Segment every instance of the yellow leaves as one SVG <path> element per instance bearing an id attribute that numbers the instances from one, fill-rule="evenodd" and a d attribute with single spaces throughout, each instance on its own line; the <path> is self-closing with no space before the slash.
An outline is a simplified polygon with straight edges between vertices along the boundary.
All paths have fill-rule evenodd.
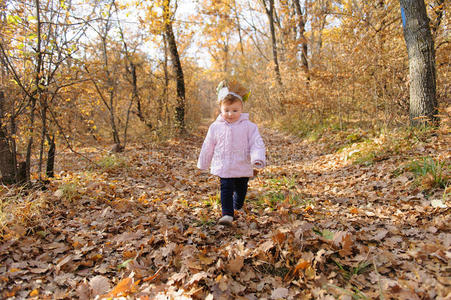
<path id="1" fill-rule="evenodd" d="M 11 273 L 13 273 L 21 271 L 21 269 L 16 268 L 12 268 L 8 271 Z"/>
<path id="2" fill-rule="evenodd" d="M 199 256 L 199 260 L 201 264 L 205 265 L 209 265 L 216 261 L 216 258 L 212 257 L 208 257 L 201 254 Z"/>
<path id="3" fill-rule="evenodd" d="M 95 262 L 100 261 L 103 257 L 103 255 L 101 254 L 95 254 L 91 256 L 90 259 L 91 260 Z"/>
<path id="4" fill-rule="evenodd" d="M 316 275 L 316 271 L 315 270 L 312 266 L 308 266 L 306 270 L 305 271 L 305 277 L 310 280 L 314 279 Z"/>
<path id="5" fill-rule="evenodd" d="M 122 253 L 124 254 L 122 254 L 124 259 L 128 259 L 136 257 L 137 253 L 136 250 L 130 250 L 132 251 L 127 250 Z"/>
<path id="6" fill-rule="evenodd" d="M 139 280 L 135 282 L 132 278 L 126 278 L 122 280 L 113 288 L 114 289 L 105 295 L 103 295 L 99 298 L 108 298 L 122 296 L 127 296 L 136 292 L 137 291 L 137 287 L 140 281 Z"/>
<path id="7" fill-rule="evenodd" d="M 142 203 L 143 204 L 148 204 L 149 202 L 149 200 L 146 193 L 144 193 L 138 198 L 138 202 Z"/>
<path id="8" fill-rule="evenodd" d="M 349 209 L 349 212 L 352 214 L 358 214 L 359 212 L 359 210 L 355 207 L 353 207 Z"/>
<path id="9" fill-rule="evenodd" d="M 75 249 L 80 249 L 83 245 L 80 241 L 76 240 L 72 243 L 72 247 Z"/>
<path id="10" fill-rule="evenodd" d="M 32 297 L 38 296 L 39 294 L 39 290 L 37 289 L 35 289 L 31 292 L 30 292 L 29 296 Z"/>
<path id="11" fill-rule="evenodd" d="M 22 18 L 21 20 L 20 16 L 14 15 L 15 16 L 11 15 L 8 15 L 7 18 L 7 23 L 10 25 L 17 25 L 22 22 Z"/>

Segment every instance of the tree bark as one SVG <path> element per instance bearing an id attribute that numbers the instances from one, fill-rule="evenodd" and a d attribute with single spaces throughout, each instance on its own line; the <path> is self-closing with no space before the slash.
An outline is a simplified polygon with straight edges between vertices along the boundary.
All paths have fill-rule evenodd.
<path id="1" fill-rule="evenodd" d="M 429 19 L 426 12 L 426 7 L 423 0 L 400 0 L 401 10 L 405 39 L 408 53 L 410 77 L 410 124 L 414 127 L 436 122 L 437 118 L 436 80 L 434 43 L 432 37 L 429 25 Z"/>
<path id="2" fill-rule="evenodd" d="M 266 13 L 267 14 L 270 27 L 271 38 L 273 55 L 274 69 L 276 75 L 276 79 L 278 84 L 281 89 L 282 87 L 282 82 L 279 64 L 278 60 L 277 45 L 274 22 L 274 0 L 269 0 L 269 4 L 267 6 L 266 0 L 262 0 Z"/>
<path id="3" fill-rule="evenodd" d="M 49 148 L 48 152 L 46 170 L 46 174 L 48 178 L 53 178 L 54 176 L 54 164 L 56 152 L 55 136 L 53 135 L 51 139 L 49 135 L 47 135 L 47 140 L 49 144 Z"/>
<path id="4" fill-rule="evenodd" d="M 163 66 L 164 74 L 164 85 L 162 99 L 160 102 L 161 109 L 163 109 L 162 101 L 163 102 L 164 100 L 164 112 L 166 125 L 170 125 L 170 121 L 169 106 L 169 82 L 168 61 L 168 46 L 167 39 L 165 34 L 163 34 L 164 46 L 164 62 Z M 162 111 L 159 111 L 161 116 L 163 117 L 163 115 Z"/>
<path id="5" fill-rule="evenodd" d="M 0 172 L 2 176 L 2 182 L 6 184 L 11 184 L 15 182 L 15 176 L 16 170 L 13 155 L 10 149 L 10 145 L 9 145 L 7 132 L 3 122 L 4 110 L 3 104 L 5 100 L 3 91 L 0 91 Z"/>
<path id="6" fill-rule="evenodd" d="M 300 39 L 301 43 L 301 64 L 302 68 L 307 76 L 307 81 L 311 80 L 310 79 L 309 73 L 309 69 L 307 57 L 308 49 L 307 40 L 305 36 L 305 27 L 304 16 L 301 9 L 300 0 L 294 0 L 295 8 L 299 19 L 298 23 Z"/>
<path id="7" fill-rule="evenodd" d="M 141 107 L 141 103 L 138 90 L 137 76 L 136 69 L 136 65 L 133 61 L 132 57 L 128 49 L 128 45 L 125 39 L 124 33 L 121 25 L 118 20 L 119 31 L 123 45 L 127 61 L 125 70 L 129 73 L 130 77 L 130 82 L 132 86 L 132 95 L 129 104 L 127 112 L 123 138 L 123 147 L 125 148 L 127 144 L 127 139 L 128 135 L 127 134 L 130 118 L 130 113 L 134 102 L 136 101 L 137 105 L 137 110 L 136 114 L 141 121 L 152 130 L 152 124 L 144 118 Z M 113 4 L 115 8 L 117 16 L 118 14 L 118 9 L 114 0 L 113 0 Z"/>
<path id="8" fill-rule="evenodd" d="M 163 9 L 164 13 L 165 33 L 167 38 L 169 49 L 171 56 L 173 68 L 176 75 L 177 95 L 176 118 L 176 126 L 180 134 L 181 133 L 185 133 L 186 130 L 185 125 L 185 91 L 184 76 L 178 52 L 175 37 L 173 32 L 172 23 L 170 15 L 170 5 L 169 0 L 165 0 Z"/>
<path id="9" fill-rule="evenodd" d="M 118 127 L 116 123 L 115 103 L 116 93 L 116 89 L 117 85 L 115 81 L 114 75 L 110 72 L 109 65 L 110 67 L 107 46 L 107 42 L 108 34 L 111 28 L 112 9 L 114 5 L 114 1 L 113 0 L 109 8 L 104 30 L 101 35 L 103 55 L 103 66 L 105 70 L 106 74 L 106 85 L 108 89 L 109 101 L 109 105 L 106 105 L 109 111 L 110 122 L 114 144 L 116 144 L 121 148 L 121 144 Z"/>
<path id="10" fill-rule="evenodd" d="M 31 99 L 30 116 L 30 137 L 27 145 L 26 162 L 26 177 L 25 181 L 29 183 L 31 176 L 31 157 L 33 142 L 34 129 L 35 113 L 36 107 L 37 97 L 40 98 L 42 94 L 41 81 L 42 76 L 43 54 L 41 47 L 42 38 L 41 33 L 41 26 L 42 26 L 40 14 L 40 5 L 39 0 L 35 0 L 36 10 L 37 32 L 36 31 L 37 38 L 36 51 L 35 49 L 36 55 L 35 80 L 36 91 L 32 95 Z"/>

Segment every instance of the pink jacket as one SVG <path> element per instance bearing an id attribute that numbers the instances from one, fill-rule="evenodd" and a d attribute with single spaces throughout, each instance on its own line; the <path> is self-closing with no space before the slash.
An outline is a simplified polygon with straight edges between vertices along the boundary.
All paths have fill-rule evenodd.
<path id="1" fill-rule="evenodd" d="M 211 166 L 211 174 L 216 175 L 222 178 L 249 177 L 253 177 L 253 167 L 256 163 L 261 165 L 255 167 L 264 167 L 266 162 L 265 155 L 265 145 L 260 135 L 256 124 L 252 123 L 249 119 L 249 113 L 242 113 L 239 120 L 233 123 L 229 123 L 220 115 L 210 126 L 202 147 L 198 161 L 197 167 L 204 170 Z"/>

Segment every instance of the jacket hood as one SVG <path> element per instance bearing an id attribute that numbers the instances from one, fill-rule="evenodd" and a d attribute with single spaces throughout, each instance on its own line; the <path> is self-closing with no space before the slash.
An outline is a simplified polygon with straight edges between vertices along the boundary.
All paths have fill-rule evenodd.
<path id="1" fill-rule="evenodd" d="M 240 118 L 235 122 L 231 124 L 239 123 L 245 120 L 249 120 L 249 113 L 241 113 Z M 219 114 L 216 120 L 216 121 L 221 122 L 228 123 L 222 116 L 222 114 Z"/>

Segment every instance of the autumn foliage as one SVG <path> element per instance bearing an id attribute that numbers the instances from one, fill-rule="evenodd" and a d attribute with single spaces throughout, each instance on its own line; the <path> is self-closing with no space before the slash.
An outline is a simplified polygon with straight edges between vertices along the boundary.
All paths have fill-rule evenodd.
<path id="1" fill-rule="evenodd" d="M 398 1 L 201 0 L 194 5 L 189 1 L 55 1 L 0 1 L 0 227 L 0 298 L 64 299 L 70 298 L 211 299 L 449 299 L 450 221 L 450 129 L 449 6 L 445 0 L 425 0 L 434 44 L 439 125 L 433 127 L 409 128 L 409 66 Z M 269 166 L 252 179 L 245 209 L 232 228 L 216 225 L 220 212 L 217 179 L 196 169 L 195 164 L 207 126 L 217 111 L 215 87 L 223 79 L 237 80 L 251 95 L 244 108 L 261 127 L 268 153 Z"/>

